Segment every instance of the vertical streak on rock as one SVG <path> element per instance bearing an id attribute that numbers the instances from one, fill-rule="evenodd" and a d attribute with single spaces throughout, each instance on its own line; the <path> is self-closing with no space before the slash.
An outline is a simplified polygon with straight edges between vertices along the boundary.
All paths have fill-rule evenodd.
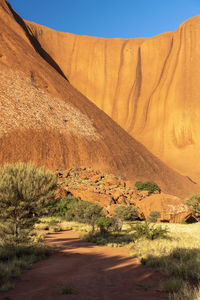
<path id="1" fill-rule="evenodd" d="M 164 78 L 163 74 L 164 74 L 167 67 L 168 62 L 172 52 L 174 40 L 173 41 L 173 37 L 172 36 L 170 48 L 163 65 L 163 67 L 160 74 L 159 79 L 149 98 L 146 107 L 144 109 L 144 114 L 145 116 L 143 125 L 142 130 L 144 130 L 147 124 L 149 113 L 149 109 L 151 105 L 152 99 L 154 95 L 158 89 L 160 85 L 163 85 L 166 80 L 167 77 Z"/>
<path id="2" fill-rule="evenodd" d="M 104 85 L 103 92 L 102 101 L 101 104 L 102 102 L 101 106 L 103 111 L 104 109 L 105 99 L 106 95 L 107 79 L 107 41 L 105 38 L 104 45 L 104 56 L 105 58 L 103 64 L 104 62 Z"/>
<path id="3" fill-rule="evenodd" d="M 124 51 L 125 47 L 128 42 L 126 39 L 122 45 L 120 55 L 120 62 L 118 72 L 116 88 L 115 93 L 113 98 L 113 102 L 112 115 L 111 113 L 112 118 L 116 121 L 118 121 L 118 114 L 117 103 L 119 99 L 120 88 L 121 84 L 120 85 L 121 78 L 121 74 L 123 70 L 124 58 Z"/>
<path id="4" fill-rule="evenodd" d="M 176 58 L 172 72 L 172 76 L 171 76 L 168 84 L 168 88 L 166 90 L 166 94 L 164 99 L 163 100 L 163 116 L 162 129 L 162 133 L 161 142 L 160 144 L 162 149 L 160 149 L 161 153 L 164 153 L 165 139 L 165 131 L 168 124 L 169 119 L 169 115 L 166 116 L 166 112 L 168 112 L 167 107 L 167 101 L 169 93 L 173 80 L 174 80 L 177 69 L 178 63 L 179 63 L 181 47 L 182 45 L 182 40 L 183 28 L 180 28 L 180 35 L 179 44 L 177 52 Z"/>
<path id="5" fill-rule="evenodd" d="M 69 66 L 68 77 L 70 77 L 71 73 L 72 66 L 73 60 L 74 51 L 76 46 L 77 38 L 78 37 L 74 35 L 74 38 L 72 50 L 69 58 Z"/>
<path id="6" fill-rule="evenodd" d="M 129 132 L 133 130 L 136 120 L 137 115 L 138 103 L 141 92 L 142 80 L 142 73 L 141 54 L 141 49 L 139 46 L 138 51 L 137 65 L 136 69 L 135 80 L 132 88 L 129 95 L 129 108 L 130 106 L 130 102 L 132 101 L 134 108 L 133 107 L 133 112 L 129 112 L 133 114 L 132 120 L 130 126 L 127 130 Z"/>

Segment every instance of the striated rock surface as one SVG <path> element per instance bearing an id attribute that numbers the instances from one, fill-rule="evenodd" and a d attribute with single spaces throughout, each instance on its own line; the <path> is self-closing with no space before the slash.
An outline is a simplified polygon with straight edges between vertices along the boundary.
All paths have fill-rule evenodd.
<path id="1" fill-rule="evenodd" d="M 33 161 L 38 165 L 44 165 L 50 169 L 61 168 L 66 169 L 70 167 L 82 166 L 104 171 L 131 180 L 152 180 L 158 183 L 164 191 L 180 196 L 184 196 L 199 190 L 199 186 L 169 168 L 153 155 L 102 111 L 98 108 L 70 84 L 58 63 L 36 38 L 24 22 L 12 9 L 6 0 L 0 0 L 0 163 L 20 161 Z M 53 39 L 50 44 L 54 45 Z"/>
<path id="2" fill-rule="evenodd" d="M 200 15 L 190 19 L 182 24 L 175 32 L 169 32 L 150 38 L 120 39 L 109 39 L 74 35 L 74 34 L 58 32 L 48 28 L 33 23 L 27 22 L 33 34 L 48 53 L 52 56 L 71 83 L 75 87 L 105 112 L 130 134 L 142 143 L 152 152 L 171 167 L 199 182 L 200 178 L 200 162 L 199 158 L 200 146 L 200 128 L 199 124 L 200 114 L 200 75 L 199 71 L 200 65 Z"/>

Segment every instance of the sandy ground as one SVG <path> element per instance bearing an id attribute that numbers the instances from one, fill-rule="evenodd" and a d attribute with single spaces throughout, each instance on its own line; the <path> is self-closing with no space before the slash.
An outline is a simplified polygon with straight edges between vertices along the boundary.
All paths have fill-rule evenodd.
<path id="1" fill-rule="evenodd" d="M 104 246 L 100 246 L 90 243 L 85 242 L 79 239 L 79 233 L 74 231 L 64 231 L 60 233 L 52 234 L 47 235 L 46 243 L 51 246 L 60 246 L 60 252 L 55 254 L 47 259 L 35 264 L 32 270 L 23 272 L 14 289 L 8 292 L 1 294 L 0 299 L 9 300 L 52 300 L 56 299 L 89 300 L 101 299 L 106 300 L 156 300 L 164 299 L 164 295 L 159 290 L 159 283 L 163 276 L 158 272 L 143 266 L 137 262 L 137 260 L 129 256 L 128 249 L 124 247 L 118 248 L 112 248 Z M 61 295 L 60 286 L 70 286 L 74 288 L 74 293 L 70 295 Z M 148 284 L 148 290 L 144 289 Z"/>

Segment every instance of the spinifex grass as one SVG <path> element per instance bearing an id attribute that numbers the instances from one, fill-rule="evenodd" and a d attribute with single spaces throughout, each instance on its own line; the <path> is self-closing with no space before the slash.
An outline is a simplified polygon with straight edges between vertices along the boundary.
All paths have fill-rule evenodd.
<path id="1" fill-rule="evenodd" d="M 169 231 L 169 239 L 158 239 L 150 241 L 145 239 L 141 239 L 139 240 L 131 246 L 131 252 L 133 256 L 140 258 L 142 263 L 148 266 L 157 268 L 169 276 L 170 279 L 162 284 L 161 288 L 165 291 L 170 293 L 170 299 L 193 300 L 200 299 L 200 295 L 198 288 L 200 281 L 200 235 L 199 237 L 200 223 L 187 225 L 181 224 L 168 224 L 167 227 Z"/>
<path id="2" fill-rule="evenodd" d="M 13 285 L 10 280 L 15 279 L 19 276 L 22 270 L 31 268 L 32 264 L 48 256 L 52 253 L 52 249 L 42 244 L 36 244 L 16 245 L 1 245 L 0 248 L 0 291 L 4 291 L 12 287 Z"/>

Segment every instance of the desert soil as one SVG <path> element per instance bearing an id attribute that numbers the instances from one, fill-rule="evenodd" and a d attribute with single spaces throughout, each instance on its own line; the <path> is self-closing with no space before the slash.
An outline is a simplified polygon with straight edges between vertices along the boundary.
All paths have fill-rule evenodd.
<path id="1" fill-rule="evenodd" d="M 92 243 L 84 242 L 79 238 L 80 233 L 71 230 L 47 235 L 46 241 L 47 245 L 60 247 L 60 251 L 47 259 L 35 264 L 33 269 L 23 272 L 22 276 L 15 283 L 15 289 L 0 295 L 0 299 L 9 300 L 52 300 L 56 299 L 89 300 L 101 299 L 106 300 L 156 300 L 160 300 L 165 297 L 159 290 L 159 283 L 162 279 L 162 275 L 156 271 L 139 264 L 137 260 L 129 256 L 129 251 L 126 247 L 114 248 L 103 246 L 99 246 Z M 60 286 L 69 286 L 74 288 L 73 294 L 67 295 L 61 295 Z"/>

